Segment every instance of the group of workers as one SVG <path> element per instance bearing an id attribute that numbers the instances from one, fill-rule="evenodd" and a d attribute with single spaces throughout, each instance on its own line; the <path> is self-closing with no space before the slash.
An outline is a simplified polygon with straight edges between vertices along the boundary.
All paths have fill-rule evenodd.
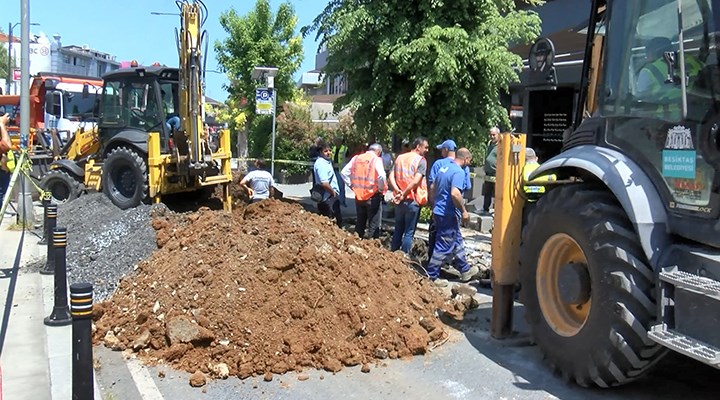
<path id="1" fill-rule="evenodd" d="M 453 140 L 447 140 L 436 146 L 442 156 L 429 168 L 425 157 L 429 148 L 428 140 L 421 136 L 409 143 L 408 149 L 393 161 L 380 143 L 368 145 L 367 150 L 351 157 L 348 147 L 338 140 L 331 144 L 322 140 L 317 141 L 309 152 L 313 161 L 313 188 L 319 192 L 316 200 L 319 213 L 335 221 L 340 228 L 343 224 L 342 208 L 345 204 L 345 185 L 353 191 L 357 216 L 355 231 L 359 238 L 380 238 L 384 203 L 394 204 L 394 228 L 390 247 L 392 251 L 401 250 L 409 257 L 421 208 L 427 206 L 433 210 L 429 225 L 429 256 L 426 268 L 428 277 L 439 287 L 448 286 L 448 281 L 440 278 L 440 267 L 447 262 L 459 271 L 460 281 L 467 282 L 479 272 L 477 267 L 467 263 L 460 226 L 470 220 L 463 194 L 472 188 L 469 166 L 472 161 L 472 153 L 466 148 L 459 148 Z M 484 165 L 485 175 L 483 212 L 489 212 L 493 200 L 499 130 L 492 127 Z M 243 186 L 251 185 L 253 203 L 272 196 L 274 182 L 272 177 L 264 168 L 264 160 L 257 160 L 256 169 L 245 176 L 241 182 Z M 525 180 L 538 165 L 534 150 L 527 148 L 527 162 L 524 172 Z M 527 185 L 525 189 L 526 193 L 544 192 L 544 186 Z"/>

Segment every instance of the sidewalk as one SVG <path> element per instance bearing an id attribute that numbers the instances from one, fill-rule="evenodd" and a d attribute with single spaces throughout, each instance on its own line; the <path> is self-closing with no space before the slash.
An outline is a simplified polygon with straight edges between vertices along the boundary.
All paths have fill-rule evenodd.
<path id="1" fill-rule="evenodd" d="M 2 329 L 6 332 L 0 363 L 2 370 L 2 400 L 31 400 L 70 399 L 72 395 L 72 326 L 50 327 L 44 325 L 43 321 L 52 311 L 54 303 L 54 276 L 42 275 L 36 270 L 32 270 L 27 267 L 35 261 L 45 259 L 47 247 L 38 245 L 38 232 L 26 231 L 23 239 L 23 231 L 12 229 L 15 222 L 15 216 L 7 213 L 0 227 L 0 296 L 3 306 L 3 320 Z M 22 254 L 17 275 L 13 269 L 15 257 L 22 238 Z M 36 219 L 42 219 L 42 208 L 35 206 Z M 95 399 L 102 399 L 96 384 L 95 389 Z"/>

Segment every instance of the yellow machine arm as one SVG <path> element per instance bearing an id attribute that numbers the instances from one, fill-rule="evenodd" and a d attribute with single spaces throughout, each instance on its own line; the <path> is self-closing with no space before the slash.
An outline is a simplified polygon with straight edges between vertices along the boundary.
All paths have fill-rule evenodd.
<path id="1" fill-rule="evenodd" d="M 179 115 L 181 119 L 181 125 L 188 143 L 189 153 L 189 169 L 202 169 L 207 166 L 212 157 L 207 148 L 203 144 L 203 130 L 202 111 L 204 100 L 204 77 L 205 73 L 203 47 L 207 45 L 208 38 L 206 31 L 201 29 L 207 17 L 207 8 L 201 0 L 178 0 L 176 2 L 181 12 L 181 29 L 177 36 L 179 58 L 180 88 L 180 104 Z"/>

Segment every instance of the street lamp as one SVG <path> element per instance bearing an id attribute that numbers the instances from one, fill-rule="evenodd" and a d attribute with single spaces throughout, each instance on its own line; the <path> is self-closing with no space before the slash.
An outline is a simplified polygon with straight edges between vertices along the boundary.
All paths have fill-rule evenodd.
<path id="1" fill-rule="evenodd" d="M 271 154 L 271 175 L 274 176 L 275 145 L 276 125 L 276 103 L 277 99 L 276 92 L 274 88 L 274 77 L 278 73 L 278 68 L 274 67 L 269 67 L 255 66 L 252 73 L 252 78 L 256 80 L 266 79 L 267 89 L 270 90 L 272 97 L 272 119 Z"/>
<path id="2" fill-rule="evenodd" d="M 13 30 L 16 26 L 20 24 L 20 22 L 14 24 L 10 23 L 7 25 L 9 26 L 8 33 L 8 63 L 7 67 L 6 90 L 6 94 L 10 94 L 10 85 L 13 80 L 12 61 L 12 48 Z M 39 23 L 30 23 L 31 26 L 39 26 Z"/>

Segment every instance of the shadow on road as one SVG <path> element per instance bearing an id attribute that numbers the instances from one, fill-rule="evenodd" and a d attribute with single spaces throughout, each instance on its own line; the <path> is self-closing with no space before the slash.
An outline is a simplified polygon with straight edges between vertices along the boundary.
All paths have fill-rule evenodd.
<path id="1" fill-rule="evenodd" d="M 525 308 L 516 302 L 513 313 L 513 322 L 516 335 L 510 340 L 495 340 L 490 335 L 490 326 L 492 311 L 490 304 L 484 304 L 468 313 L 462 321 L 449 320 L 445 322 L 465 335 L 470 344 L 491 361 L 512 372 L 516 379 L 514 386 L 529 391 L 546 391 L 561 399 L 575 398 L 584 399 L 626 399 L 676 399 L 684 397 L 695 399 L 717 399 L 720 392 L 720 370 L 708 366 L 676 353 L 670 352 L 652 369 L 644 376 L 636 381 L 620 387 L 607 389 L 593 388 L 583 388 L 576 384 L 565 381 L 562 377 L 552 373 L 544 362 L 540 349 L 532 344 L 527 325 L 523 321 Z M 479 290 L 491 296 L 490 290 Z"/>

